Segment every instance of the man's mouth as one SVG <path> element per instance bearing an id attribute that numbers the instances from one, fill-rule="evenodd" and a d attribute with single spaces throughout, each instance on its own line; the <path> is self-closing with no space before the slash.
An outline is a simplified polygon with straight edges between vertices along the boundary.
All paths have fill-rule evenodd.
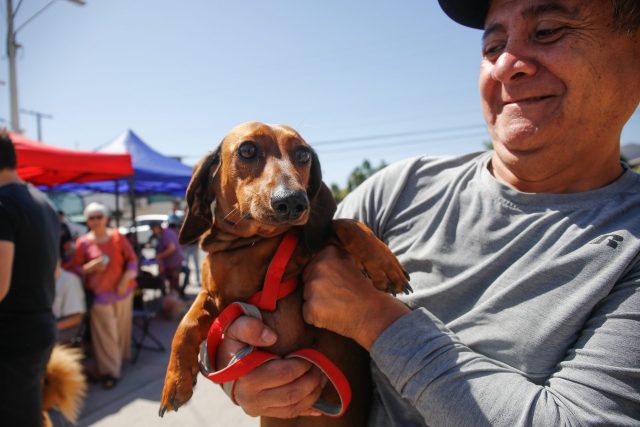
<path id="1" fill-rule="evenodd" d="M 545 100 L 553 97 L 553 95 L 544 95 L 542 96 L 527 97 L 525 98 L 515 99 L 505 100 L 503 105 L 516 104 L 533 103 Z"/>

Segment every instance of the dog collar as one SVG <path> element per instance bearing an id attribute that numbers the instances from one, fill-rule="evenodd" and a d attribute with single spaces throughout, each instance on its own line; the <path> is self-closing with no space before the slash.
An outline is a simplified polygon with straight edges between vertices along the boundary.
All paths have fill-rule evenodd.
<path id="1" fill-rule="evenodd" d="M 287 265 L 298 243 L 298 236 L 290 231 L 282 239 L 268 267 L 262 291 L 257 292 L 245 302 L 235 302 L 228 305 L 212 323 L 206 340 L 202 343 L 199 358 L 200 371 L 205 377 L 222 386 L 235 404 L 234 391 L 235 383 L 237 379 L 270 360 L 279 359 L 302 358 L 317 366 L 327 377 L 337 391 L 340 399 L 339 405 L 333 405 L 320 399 L 312 406 L 325 415 L 334 418 L 342 417 L 350 404 L 352 392 L 347 379 L 337 366 L 321 353 L 316 350 L 308 348 L 297 350 L 282 357 L 278 355 L 247 346 L 234 356 L 226 367 L 218 371 L 214 371 L 217 349 L 227 328 L 234 320 L 243 315 L 262 320 L 261 310 L 275 311 L 278 300 L 282 299 L 294 292 L 298 283 L 297 278 L 291 278 L 283 282 L 282 279 Z"/>

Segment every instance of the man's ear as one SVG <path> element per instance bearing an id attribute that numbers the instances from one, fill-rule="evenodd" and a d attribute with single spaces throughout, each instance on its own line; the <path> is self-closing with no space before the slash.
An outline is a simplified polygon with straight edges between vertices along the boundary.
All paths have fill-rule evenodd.
<path id="1" fill-rule="evenodd" d="M 187 204 L 186 215 L 179 234 L 179 241 L 182 245 L 191 243 L 198 239 L 203 233 L 211 228 L 214 222 L 215 196 L 214 189 L 212 183 L 221 166 L 221 143 L 217 149 L 210 153 L 197 164 L 194 168 L 194 172 L 186 193 Z"/>

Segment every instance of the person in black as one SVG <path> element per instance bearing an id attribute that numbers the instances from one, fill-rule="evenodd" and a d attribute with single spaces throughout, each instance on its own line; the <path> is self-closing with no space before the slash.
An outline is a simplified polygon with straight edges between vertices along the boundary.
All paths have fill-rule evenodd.
<path id="1" fill-rule="evenodd" d="M 51 310 L 55 289 L 54 273 L 58 256 L 60 236 L 60 227 L 56 212 L 46 196 L 30 184 L 24 183 L 17 174 L 15 149 L 7 133 L 0 130 L 0 425 L 9 427 L 18 426 L 23 427 L 40 426 L 42 422 L 42 386 L 45 369 L 56 338 L 56 322 Z"/>
<path id="2" fill-rule="evenodd" d="M 62 210 L 58 210 L 57 212 L 60 224 L 60 246 L 59 250 L 61 259 L 63 264 L 65 263 L 72 257 L 73 251 L 74 240 L 70 229 L 65 219 L 65 215 Z"/>

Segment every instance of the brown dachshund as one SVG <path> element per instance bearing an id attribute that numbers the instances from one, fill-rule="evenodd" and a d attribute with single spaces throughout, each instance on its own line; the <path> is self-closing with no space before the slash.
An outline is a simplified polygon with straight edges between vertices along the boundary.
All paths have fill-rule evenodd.
<path id="1" fill-rule="evenodd" d="M 212 324 L 225 307 L 236 301 L 246 301 L 261 288 L 270 261 L 287 232 L 295 231 L 302 242 L 296 247 L 283 275 L 285 279 L 299 276 L 315 251 L 328 243 L 337 245 L 351 254 L 378 289 L 393 292 L 409 291 L 408 276 L 391 251 L 365 226 L 357 221 L 332 219 L 336 206 L 330 191 L 322 182 L 320 166 L 314 152 L 293 128 L 252 122 L 237 126 L 223 140 L 219 147 L 197 165 L 187 191 L 188 211 L 179 236 L 182 244 L 200 239 L 200 246 L 209 253 L 202 265 L 203 287 L 177 329 L 173 342 L 161 400 L 160 416 L 167 410 L 176 410 L 191 397 L 199 369 L 198 354 Z M 302 315 L 302 291 L 299 287 L 277 303 L 277 309 L 272 312 L 262 311 L 263 321 L 277 333 L 278 340 L 273 346 L 262 350 L 279 355 L 286 355 L 299 348 L 313 348 L 327 356 L 345 375 L 351 386 L 353 397 L 350 406 L 342 418 L 316 417 L 302 417 L 288 420 L 262 417 L 262 426 L 358 426 L 367 424 L 370 390 L 369 365 L 367 353 L 354 342 L 326 330 L 318 329 L 304 323 Z M 328 402 L 339 402 L 338 394 L 329 381 L 321 397 Z"/>

